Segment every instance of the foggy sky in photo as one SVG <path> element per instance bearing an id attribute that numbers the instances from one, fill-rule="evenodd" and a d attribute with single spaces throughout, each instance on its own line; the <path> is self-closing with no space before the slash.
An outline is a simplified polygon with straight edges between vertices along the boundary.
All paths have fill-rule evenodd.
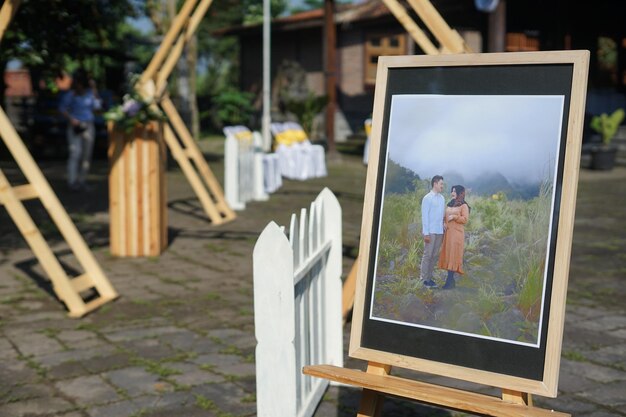
<path id="1" fill-rule="evenodd" d="M 422 178 L 430 178 L 434 175 L 452 171 L 459 172 L 468 182 L 484 173 L 499 172 L 512 182 L 524 183 L 541 181 L 546 178 L 553 178 L 560 134 L 564 97 L 560 96 L 544 96 L 428 95 L 393 95 L 391 108 L 388 143 L 389 158 L 418 174 Z"/>

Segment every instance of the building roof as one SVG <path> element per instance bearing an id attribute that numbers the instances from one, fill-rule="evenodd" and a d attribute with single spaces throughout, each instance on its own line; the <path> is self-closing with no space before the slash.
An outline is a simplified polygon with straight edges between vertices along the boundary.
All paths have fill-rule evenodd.
<path id="1" fill-rule="evenodd" d="M 373 20 L 382 17 L 388 17 L 392 14 L 382 1 L 378 0 L 366 0 L 360 3 L 344 4 L 337 4 L 335 7 L 335 20 L 336 24 L 347 24 L 359 21 Z M 324 23 L 324 8 L 318 8 L 272 19 L 272 30 L 288 31 L 301 29 L 311 27 L 321 27 Z M 240 25 L 216 31 L 215 35 L 229 35 L 257 32 L 261 29 L 262 23 Z"/>

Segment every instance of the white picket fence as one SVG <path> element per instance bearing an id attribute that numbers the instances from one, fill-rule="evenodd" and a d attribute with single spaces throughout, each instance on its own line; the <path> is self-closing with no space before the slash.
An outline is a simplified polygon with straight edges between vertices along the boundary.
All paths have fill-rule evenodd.
<path id="1" fill-rule="evenodd" d="M 247 202 L 252 200 L 261 201 L 269 200 L 268 194 L 277 190 L 282 184 L 278 163 L 278 156 L 274 154 L 265 154 L 262 150 L 262 138 L 258 132 L 251 132 L 246 126 L 228 126 L 223 129 L 225 136 L 225 172 L 224 179 L 225 197 L 230 207 L 236 210 L 243 210 Z"/>
<path id="2" fill-rule="evenodd" d="M 253 257 L 255 328 L 257 342 L 256 357 L 257 417 L 311 417 L 328 386 L 328 380 L 302 375 L 302 366 L 313 364 L 332 364 L 343 367 L 342 313 L 341 309 L 342 291 L 341 277 L 342 243 L 341 207 L 333 193 L 326 187 L 311 204 L 309 211 L 302 209 L 299 216 L 292 214 L 288 238 L 276 222 L 270 222 L 262 232 L 255 246 Z"/>

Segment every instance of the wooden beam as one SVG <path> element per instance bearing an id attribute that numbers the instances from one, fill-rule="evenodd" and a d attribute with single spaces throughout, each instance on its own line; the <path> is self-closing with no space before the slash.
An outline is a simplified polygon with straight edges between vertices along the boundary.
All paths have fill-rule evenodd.
<path id="1" fill-rule="evenodd" d="M 527 405 L 508 402 L 497 397 L 416 381 L 394 376 L 381 374 L 377 375 L 371 372 L 366 372 L 329 365 L 304 366 L 303 373 L 307 375 L 315 376 L 350 385 L 364 388 L 380 394 L 387 394 L 445 407 L 451 409 L 462 410 L 475 414 L 498 417 L 572 417 L 568 414 L 534 407 Z"/>
<path id="2" fill-rule="evenodd" d="M 202 0 L 189 19 L 188 24 L 183 33 L 178 38 L 175 45 L 171 49 L 165 61 L 160 69 L 156 72 L 156 97 L 160 97 L 162 96 L 167 85 L 167 80 L 174 69 L 181 56 L 185 46 L 193 36 L 206 12 L 212 3 L 212 0 Z"/>
<path id="3" fill-rule="evenodd" d="M 119 296 L 107 279 L 95 258 L 61 203 L 24 144 L 2 108 L 0 106 L 0 135 L 26 178 L 36 191 L 42 203 L 64 238 L 87 273 L 93 280 L 98 289 L 100 296 L 109 300 Z"/>
<path id="4" fill-rule="evenodd" d="M 21 0 L 5 0 L 1 9 L 0 10 L 0 41 L 1 41 L 21 2 Z"/>
<path id="5" fill-rule="evenodd" d="M 198 0 L 186 0 L 186 1 L 178 14 L 173 21 L 171 26 L 154 56 L 143 73 L 140 78 L 139 83 L 142 84 L 153 78 L 156 73 L 159 69 L 170 51 L 172 45 L 180 33 L 182 29 L 187 22 Z"/>
<path id="6" fill-rule="evenodd" d="M 21 201 L 26 200 L 38 198 L 36 191 L 32 185 L 28 184 L 23 185 L 11 187 L 16 198 Z M 0 197 L 0 205 L 4 204 L 1 195 Z"/>
<path id="7" fill-rule="evenodd" d="M 448 25 L 429 0 L 408 0 L 408 2 L 431 32 L 440 43 L 445 50 L 455 53 L 470 52 L 463 39 L 459 34 Z"/>
<path id="8" fill-rule="evenodd" d="M 214 197 L 216 206 L 223 216 L 225 221 L 229 221 L 236 218 L 236 214 L 226 202 L 223 189 L 210 168 L 197 144 L 178 113 L 173 103 L 169 97 L 164 97 L 161 102 L 161 106 L 181 139 L 184 146 L 183 152 L 188 158 L 192 160 L 209 190 Z"/>
<path id="9" fill-rule="evenodd" d="M 402 25 L 412 38 L 422 50 L 425 53 L 431 55 L 436 55 L 440 53 L 438 49 L 430 40 L 427 36 L 419 27 L 406 11 L 405 7 L 396 0 L 383 0 L 383 2 Z"/>

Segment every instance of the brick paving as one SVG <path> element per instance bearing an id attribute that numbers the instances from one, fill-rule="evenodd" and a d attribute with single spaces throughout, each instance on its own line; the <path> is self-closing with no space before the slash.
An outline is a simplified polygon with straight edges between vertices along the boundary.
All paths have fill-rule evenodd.
<path id="1" fill-rule="evenodd" d="M 250 203 L 234 222 L 214 227 L 205 218 L 199 204 L 178 168 L 173 163 L 167 174 L 170 247 L 158 258 L 111 258 L 108 249 L 106 161 L 95 161 L 91 179 L 94 189 L 87 194 L 71 194 L 64 188 L 64 161 L 42 161 L 41 167 L 121 297 L 81 319 L 68 318 L 62 304 L 56 299 L 43 272 L 4 209 L 0 209 L 0 417 L 53 416 L 74 417 L 255 416 L 254 325 L 252 283 L 252 251 L 256 238 L 270 220 L 287 225 L 290 213 L 307 206 L 326 185 L 338 196 L 343 209 L 344 235 L 344 275 L 348 272 L 357 251 L 366 171 L 357 155 L 342 154 L 341 161 L 329 161 L 329 177 L 303 182 L 288 181 L 268 202 Z M 607 173 L 581 170 L 560 379 L 560 393 L 556 399 L 534 397 L 536 405 L 587 417 L 626 416 L 626 289 L 623 280 L 626 275 L 626 169 L 621 167 Z M 354 388 L 330 387 L 315 416 L 355 416 L 360 393 Z M 63 263 L 69 268 L 76 264 L 39 202 L 28 202 L 28 208 Z M 382 409 L 387 416 L 460 416 L 465 414 L 390 398 Z M 219 146 L 214 143 L 202 143 L 210 164 L 220 179 L 223 168 Z M 436 376 L 418 375 L 420 379 L 488 392 L 495 390 L 466 383 L 452 383 Z M 0 165 L 14 183 L 19 183 L 19 175 L 12 163 L 0 160 Z M 363 369 L 364 363 L 346 357 L 346 366 Z M 350 330 L 349 324 L 345 329 L 346 349 Z"/>

